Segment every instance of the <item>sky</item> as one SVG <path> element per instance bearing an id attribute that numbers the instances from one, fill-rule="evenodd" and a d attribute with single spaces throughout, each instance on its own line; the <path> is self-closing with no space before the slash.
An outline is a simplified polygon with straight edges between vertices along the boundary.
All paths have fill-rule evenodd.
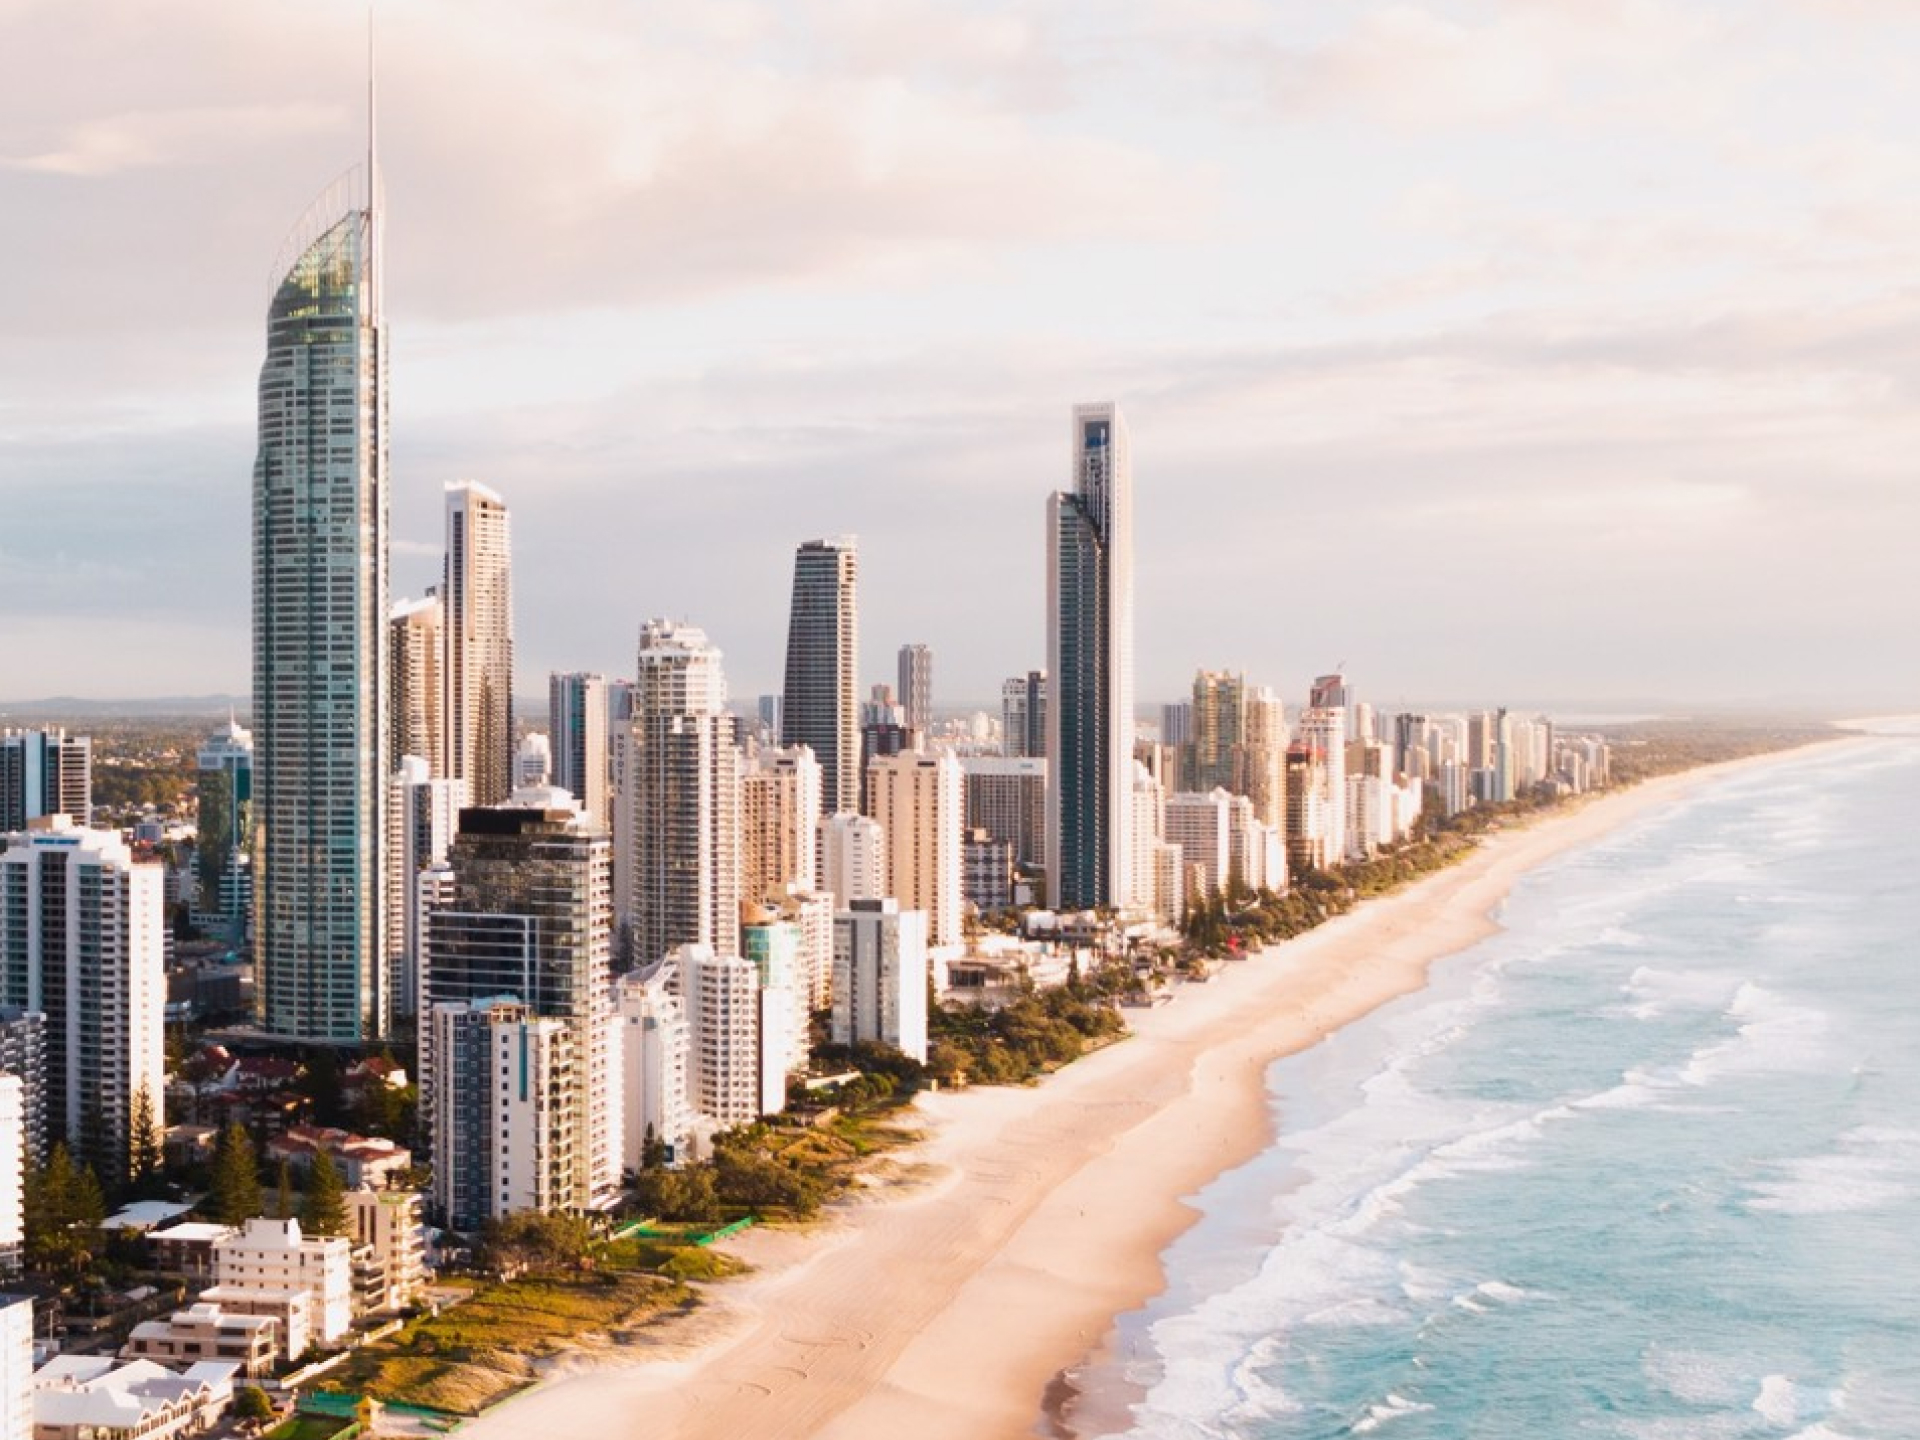
<path id="1" fill-rule="evenodd" d="M 482 480 L 513 507 L 518 690 L 540 698 L 550 669 L 631 670 L 639 622 L 659 614 L 705 627 L 739 697 L 779 688 L 793 547 L 818 535 L 860 536 L 863 684 L 891 679 L 901 643 L 934 647 L 936 704 L 990 703 L 1002 677 L 1044 664 L 1044 500 L 1068 484 L 1072 403 L 1117 399 L 1131 424 L 1136 493 L 1138 694 L 1176 699 L 1198 667 L 1240 669 L 1298 702 L 1311 675 L 1342 664 L 1365 699 L 1920 707 L 1920 85 L 1920 7 L 1903 0 L 1033 0 L 1020 4 L 887 0 L 379 0 L 379 149 L 386 185 L 395 599 L 437 578 L 445 482 Z M 365 151 L 366 7 L 332 0 L 0 0 L 0 697 L 247 693 L 254 391 L 277 255 L 305 208 Z"/>

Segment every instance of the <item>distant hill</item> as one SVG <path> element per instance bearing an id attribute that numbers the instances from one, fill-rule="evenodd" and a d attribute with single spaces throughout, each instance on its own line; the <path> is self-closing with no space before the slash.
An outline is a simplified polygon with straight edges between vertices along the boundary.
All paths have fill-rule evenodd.
<path id="1" fill-rule="evenodd" d="M 231 707 L 244 720 L 251 707 L 251 696 L 216 695 L 116 699 L 98 699 L 64 696 L 18 701 L 0 701 L 0 725 L 43 719 L 74 718 L 145 718 L 171 716 L 225 715 Z"/>

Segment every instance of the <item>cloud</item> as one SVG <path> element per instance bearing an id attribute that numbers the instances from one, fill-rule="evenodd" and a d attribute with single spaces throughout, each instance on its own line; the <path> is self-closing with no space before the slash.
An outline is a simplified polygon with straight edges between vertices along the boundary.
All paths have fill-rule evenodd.
<path id="1" fill-rule="evenodd" d="M 315 104 L 244 105 L 130 112 L 83 120 L 72 125 L 51 150 L 24 156 L 0 156 L 0 168 L 76 177 L 102 177 L 137 168 L 217 164 L 247 149 L 277 146 L 296 136 L 336 133 L 343 127 L 340 109 Z"/>

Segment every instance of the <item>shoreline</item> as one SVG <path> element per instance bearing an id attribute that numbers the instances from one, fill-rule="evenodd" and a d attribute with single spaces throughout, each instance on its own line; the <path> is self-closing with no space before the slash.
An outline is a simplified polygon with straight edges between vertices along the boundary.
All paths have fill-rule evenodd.
<path id="1" fill-rule="evenodd" d="M 1163 1251 L 1200 1217 L 1187 1198 L 1269 1146 L 1276 1130 L 1266 1087 L 1267 1067 L 1393 999 L 1424 987 L 1430 966 L 1499 930 L 1493 913 L 1523 873 L 1734 772 L 1861 741 L 1851 736 L 1668 775 L 1489 836 L 1463 861 L 1182 988 L 1173 1004 L 1128 1013 L 1130 1037 L 1074 1062 L 1037 1085 L 922 1095 L 913 1108 L 929 1136 L 901 1158 L 915 1174 L 939 1173 L 836 1206 L 830 1223 L 800 1231 L 752 1231 L 727 1247 L 760 1268 L 752 1277 L 710 1290 L 701 1318 L 671 1326 L 653 1342 L 555 1368 L 554 1378 L 460 1430 L 481 1440 L 565 1426 L 604 1435 L 888 1437 L 1071 1436 L 1077 1373 L 1101 1359 L 1119 1318 L 1164 1290 Z"/>

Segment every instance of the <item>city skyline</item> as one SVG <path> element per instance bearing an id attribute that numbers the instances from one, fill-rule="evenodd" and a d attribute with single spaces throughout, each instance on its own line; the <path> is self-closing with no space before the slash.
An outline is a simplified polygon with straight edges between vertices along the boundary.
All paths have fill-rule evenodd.
<path id="1" fill-rule="evenodd" d="M 1899 703 L 1914 684 L 1888 667 L 1920 595 L 1900 548 L 1917 504 L 1897 457 L 1914 450 L 1906 256 L 1920 237 L 1902 62 L 1920 36 L 1893 6 L 1766 3 L 1730 13 L 1647 1 L 1587 6 L 1206 7 L 1185 27 L 1164 4 L 1117 5 L 1094 26 L 1058 11 L 731 7 L 724 16 L 669 8 L 642 37 L 580 7 L 553 18 L 412 3 L 380 11 L 394 367 L 394 594 L 432 581 L 441 487 L 474 478 L 512 503 L 525 586 L 516 690 L 536 697 L 548 670 L 619 672 L 645 614 L 696 616 L 728 652 L 743 695 L 779 690 L 784 556 L 808 533 L 861 535 L 870 663 L 915 640 L 941 654 L 943 696 L 987 705 L 1003 676 L 1040 664 L 1042 557 L 1026 530 L 1029 496 L 1056 483 L 1056 415 L 1071 402 L 1112 396 L 1140 436 L 1140 696 L 1178 697 L 1194 662 L 1268 675 L 1287 693 L 1338 660 L 1408 697 L 1521 691 L 1533 699 Z M 4 493 L 71 496 L 0 541 L 0 621 L 15 640 L 5 696 L 244 693 L 249 385 L 279 226 L 360 149 L 364 11 L 344 4 L 289 19 L 208 3 L 154 18 L 117 6 L 25 6 L 10 25 L 35 65 L 0 129 L 0 197 L 31 221 L 0 243 L 31 284 L 0 303 Z M 631 574 L 619 546 L 646 521 L 694 537 Z M 1232 565 L 1246 578 L 1232 606 L 1215 605 L 1191 577 Z M 1137 115 L 1091 83 L 1117 69 Z"/>

